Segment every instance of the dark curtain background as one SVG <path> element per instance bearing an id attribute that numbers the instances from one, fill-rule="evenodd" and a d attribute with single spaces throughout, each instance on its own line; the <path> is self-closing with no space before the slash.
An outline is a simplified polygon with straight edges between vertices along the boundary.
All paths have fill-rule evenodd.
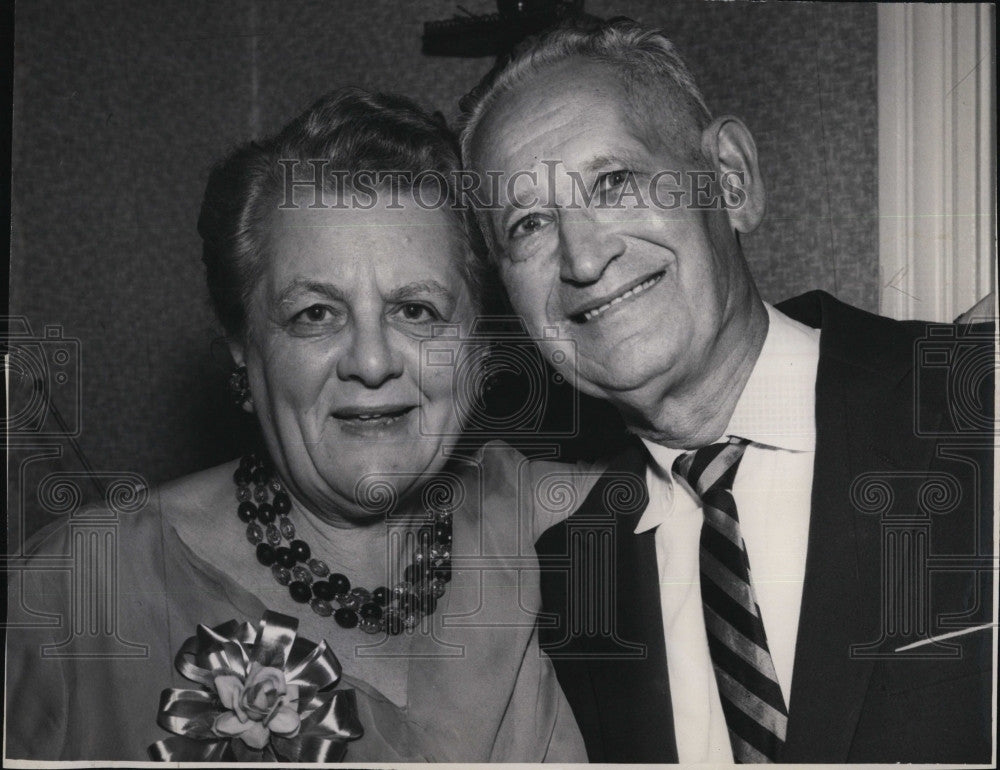
<path id="1" fill-rule="evenodd" d="M 348 84 L 401 92 L 453 119 L 457 101 L 490 65 L 487 59 L 427 58 L 420 54 L 421 23 L 459 12 L 451 0 L 379 1 L 277 0 L 104 0 L 26 0 L 16 6 L 11 311 L 24 318 L 49 367 L 44 371 L 55 405 L 96 472 L 134 472 L 154 483 L 218 463 L 240 453 L 249 429 L 226 396 L 227 358 L 206 297 L 195 222 L 209 165 L 236 143 L 277 128 L 326 90 Z M 741 115 L 756 135 L 770 198 L 767 223 L 744 244 L 765 298 L 772 301 L 820 287 L 855 305 L 875 311 L 878 298 L 877 209 L 876 21 L 874 5 L 806 3 L 800 4 L 587 0 L 586 11 L 601 16 L 625 15 L 664 27 L 685 53 L 714 112 Z M 97 494 L 74 474 L 83 470 L 54 415 L 45 414 L 13 434 L 10 464 L 11 545 L 70 504 L 53 497 L 52 474 L 73 478 L 81 500 Z M 490 0 L 463 0 L 473 14 L 496 10 Z"/>

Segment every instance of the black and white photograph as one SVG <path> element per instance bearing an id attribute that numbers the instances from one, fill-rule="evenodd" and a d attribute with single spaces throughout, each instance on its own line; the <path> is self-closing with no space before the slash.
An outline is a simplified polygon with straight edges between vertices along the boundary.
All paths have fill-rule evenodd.
<path id="1" fill-rule="evenodd" d="M 998 621 L 997 417 L 996 14 L 995 4 L 668 0 L 18 0 L 12 4 L 9 299 L 3 322 L 5 502 L 4 767 L 479 764 L 892 765 L 995 767 Z"/>

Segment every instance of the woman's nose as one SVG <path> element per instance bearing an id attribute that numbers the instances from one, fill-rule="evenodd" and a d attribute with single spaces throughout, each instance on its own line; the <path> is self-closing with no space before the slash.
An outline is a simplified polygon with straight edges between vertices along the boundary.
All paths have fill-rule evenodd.
<path id="1" fill-rule="evenodd" d="M 370 388 L 377 388 L 387 381 L 400 376 L 402 372 L 402 357 L 394 348 L 387 334 L 387 330 L 379 319 L 355 324 L 350 344 L 345 355 L 340 358 L 337 364 L 337 374 L 343 380 L 355 380 Z"/>

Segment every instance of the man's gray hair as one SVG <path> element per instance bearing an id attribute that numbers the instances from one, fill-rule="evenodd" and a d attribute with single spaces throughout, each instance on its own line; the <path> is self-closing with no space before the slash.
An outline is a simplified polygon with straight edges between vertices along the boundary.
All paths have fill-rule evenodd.
<path id="1" fill-rule="evenodd" d="M 630 19 L 621 17 L 604 23 L 568 22 L 520 44 L 505 61 L 498 63 L 461 102 L 461 146 L 463 161 L 468 167 L 474 137 L 482 119 L 497 100 L 547 67 L 571 58 L 580 57 L 606 64 L 618 74 L 629 96 L 649 121 L 656 115 L 663 115 L 669 106 L 675 114 L 670 122 L 679 127 L 684 124 L 693 137 L 708 125 L 712 118 L 703 96 L 686 64 L 671 41 L 658 29 L 644 26 Z M 496 252 L 491 226 L 482 228 L 492 254 Z M 700 152 L 700 146 L 688 141 L 690 153 Z"/>

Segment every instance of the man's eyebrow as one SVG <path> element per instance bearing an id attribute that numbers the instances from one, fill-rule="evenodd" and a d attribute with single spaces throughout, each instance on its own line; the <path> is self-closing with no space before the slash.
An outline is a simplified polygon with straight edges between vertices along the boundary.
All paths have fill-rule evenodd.
<path id="1" fill-rule="evenodd" d="M 612 154 L 603 154 L 595 156 L 583 164 L 581 170 L 584 175 L 591 175 L 596 173 L 601 170 L 612 168 L 633 167 L 640 164 L 638 157 L 629 152 L 622 151 Z"/>
<path id="2" fill-rule="evenodd" d="M 445 286 L 434 279 L 426 281 L 418 281 L 409 283 L 396 288 L 389 292 L 387 298 L 391 301 L 404 301 L 420 295 L 431 295 L 447 301 L 453 300 L 454 296 L 453 292 Z"/>
<path id="3" fill-rule="evenodd" d="M 560 169 L 565 173 L 575 173 L 581 179 L 593 176 L 600 171 L 612 168 L 625 168 L 632 170 L 643 165 L 638 155 L 624 150 L 612 153 L 597 155 L 582 163 L 580 168 L 575 170 Z M 507 200 L 499 213 L 498 227 L 505 232 L 509 228 L 512 211 L 527 211 L 525 207 L 515 205 L 513 201 Z M 540 196 L 544 201 L 549 193 L 543 191 Z M 546 172 L 539 172 L 544 180 Z M 538 192 L 537 185 L 534 192 Z"/>
<path id="4" fill-rule="evenodd" d="M 603 155 L 598 155 L 583 164 L 581 169 L 582 173 L 588 175 L 596 173 L 599 170 L 611 166 L 620 165 L 622 161 L 621 156 Z"/>
<path id="5" fill-rule="evenodd" d="M 315 294 L 326 297 L 332 300 L 343 301 L 345 296 L 342 290 L 335 285 L 323 282 L 297 279 L 280 291 L 276 299 L 277 304 L 287 304 L 303 294 Z"/>

